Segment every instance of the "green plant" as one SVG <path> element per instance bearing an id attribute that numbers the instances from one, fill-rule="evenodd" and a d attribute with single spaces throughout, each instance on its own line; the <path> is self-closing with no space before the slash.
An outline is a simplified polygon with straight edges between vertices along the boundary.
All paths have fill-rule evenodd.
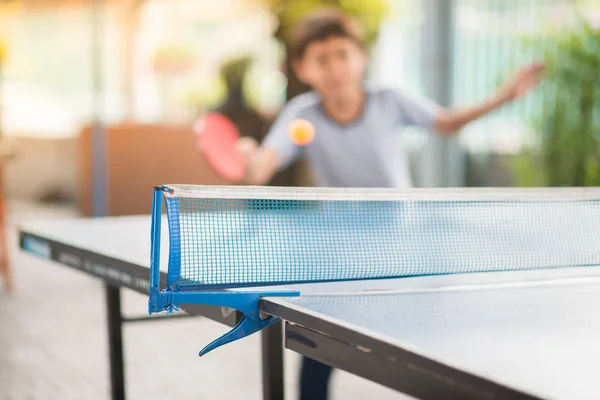
<path id="1" fill-rule="evenodd" d="M 530 185 L 535 175 L 537 184 L 553 186 L 600 186 L 600 30 L 580 16 L 577 23 L 568 28 L 546 34 L 543 38 L 529 39 L 528 44 L 543 52 L 547 70 L 541 88 L 544 101 L 543 111 L 535 120 L 538 133 L 538 147 L 526 151 L 515 163 L 515 172 L 522 182 Z"/>
<path id="2" fill-rule="evenodd" d="M 252 57 L 248 56 L 239 57 L 233 58 L 221 65 L 219 73 L 226 82 L 231 85 L 240 85 L 243 80 L 244 76 L 252 62 Z"/>
<path id="3" fill-rule="evenodd" d="M 285 41 L 287 40 L 290 28 L 309 12 L 321 7 L 333 7 L 338 8 L 358 21 L 364 29 L 366 43 L 369 44 L 373 43 L 377 36 L 379 26 L 382 20 L 389 8 L 388 0 L 295 0 L 291 1 L 287 0 L 262 0 L 270 10 L 279 20 L 280 28 L 278 36 Z"/>

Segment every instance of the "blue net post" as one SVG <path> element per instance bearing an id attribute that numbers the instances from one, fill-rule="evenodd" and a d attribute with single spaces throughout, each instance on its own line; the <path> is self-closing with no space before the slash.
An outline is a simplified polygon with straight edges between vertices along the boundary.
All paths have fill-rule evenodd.
<path id="1" fill-rule="evenodd" d="M 150 270 L 150 286 L 149 309 L 149 313 L 158 312 L 162 310 L 161 304 L 160 283 L 160 245 L 161 235 L 162 207 L 163 193 L 165 189 L 164 187 L 155 187 L 152 208 L 151 239 Z"/>

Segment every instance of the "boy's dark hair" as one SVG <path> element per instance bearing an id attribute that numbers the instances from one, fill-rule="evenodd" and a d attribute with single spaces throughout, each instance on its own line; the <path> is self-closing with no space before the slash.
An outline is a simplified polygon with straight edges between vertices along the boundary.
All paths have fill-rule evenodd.
<path id="1" fill-rule="evenodd" d="M 323 41 L 332 37 L 338 37 L 349 38 L 356 42 L 359 46 L 364 47 L 364 43 L 361 31 L 357 25 L 347 16 L 338 10 L 334 9 L 326 8 L 311 13 L 304 17 L 294 28 L 292 36 L 292 55 L 294 59 L 301 59 L 304 55 L 306 50 L 312 42 Z"/>

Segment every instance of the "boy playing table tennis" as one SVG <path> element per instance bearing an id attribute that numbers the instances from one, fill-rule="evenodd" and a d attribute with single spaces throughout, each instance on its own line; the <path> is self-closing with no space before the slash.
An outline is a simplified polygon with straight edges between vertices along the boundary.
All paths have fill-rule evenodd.
<path id="1" fill-rule="evenodd" d="M 400 147 L 395 134 L 398 127 L 410 125 L 427 128 L 444 135 L 454 134 L 468 123 L 525 94 L 538 83 L 544 67 L 539 63 L 521 69 L 494 97 L 482 104 L 459 110 L 448 110 L 403 91 L 367 85 L 363 79 L 369 59 L 359 30 L 347 17 L 333 10 L 322 10 L 308 16 L 298 24 L 293 37 L 294 69 L 300 79 L 312 88 L 313 92 L 303 94 L 290 101 L 259 148 L 251 139 L 245 138 L 238 143 L 247 160 L 248 171 L 243 183 L 257 185 L 266 184 L 277 171 L 287 166 L 302 154 L 307 156 L 318 185 L 330 187 L 378 187 L 407 188 L 411 186 L 407 157 Z M 301 400 L 325 400 L 331 368 L 310 359 L 303 359 L 301 382 Z M 311 122 L 317 132 L 314 141 L 305 147 L 296 145 L 288 136 L 288 126 L 297 119 L 304 119 Z"/>

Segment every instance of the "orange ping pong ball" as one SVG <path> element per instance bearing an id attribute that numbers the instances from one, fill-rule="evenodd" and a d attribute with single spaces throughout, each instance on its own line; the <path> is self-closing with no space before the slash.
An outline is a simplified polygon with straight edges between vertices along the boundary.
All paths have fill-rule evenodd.
<path id="1" fill-rule="evenodd" d="M 293 121 L 289 126 L 289 134 L 290 138 L 294 143 L 298 145 L 303 146 L 310 144 L 313 140 L 315 136 L 315 130 L 313 125 L 309 121 L 302 119 L 298 119 Z"/>

